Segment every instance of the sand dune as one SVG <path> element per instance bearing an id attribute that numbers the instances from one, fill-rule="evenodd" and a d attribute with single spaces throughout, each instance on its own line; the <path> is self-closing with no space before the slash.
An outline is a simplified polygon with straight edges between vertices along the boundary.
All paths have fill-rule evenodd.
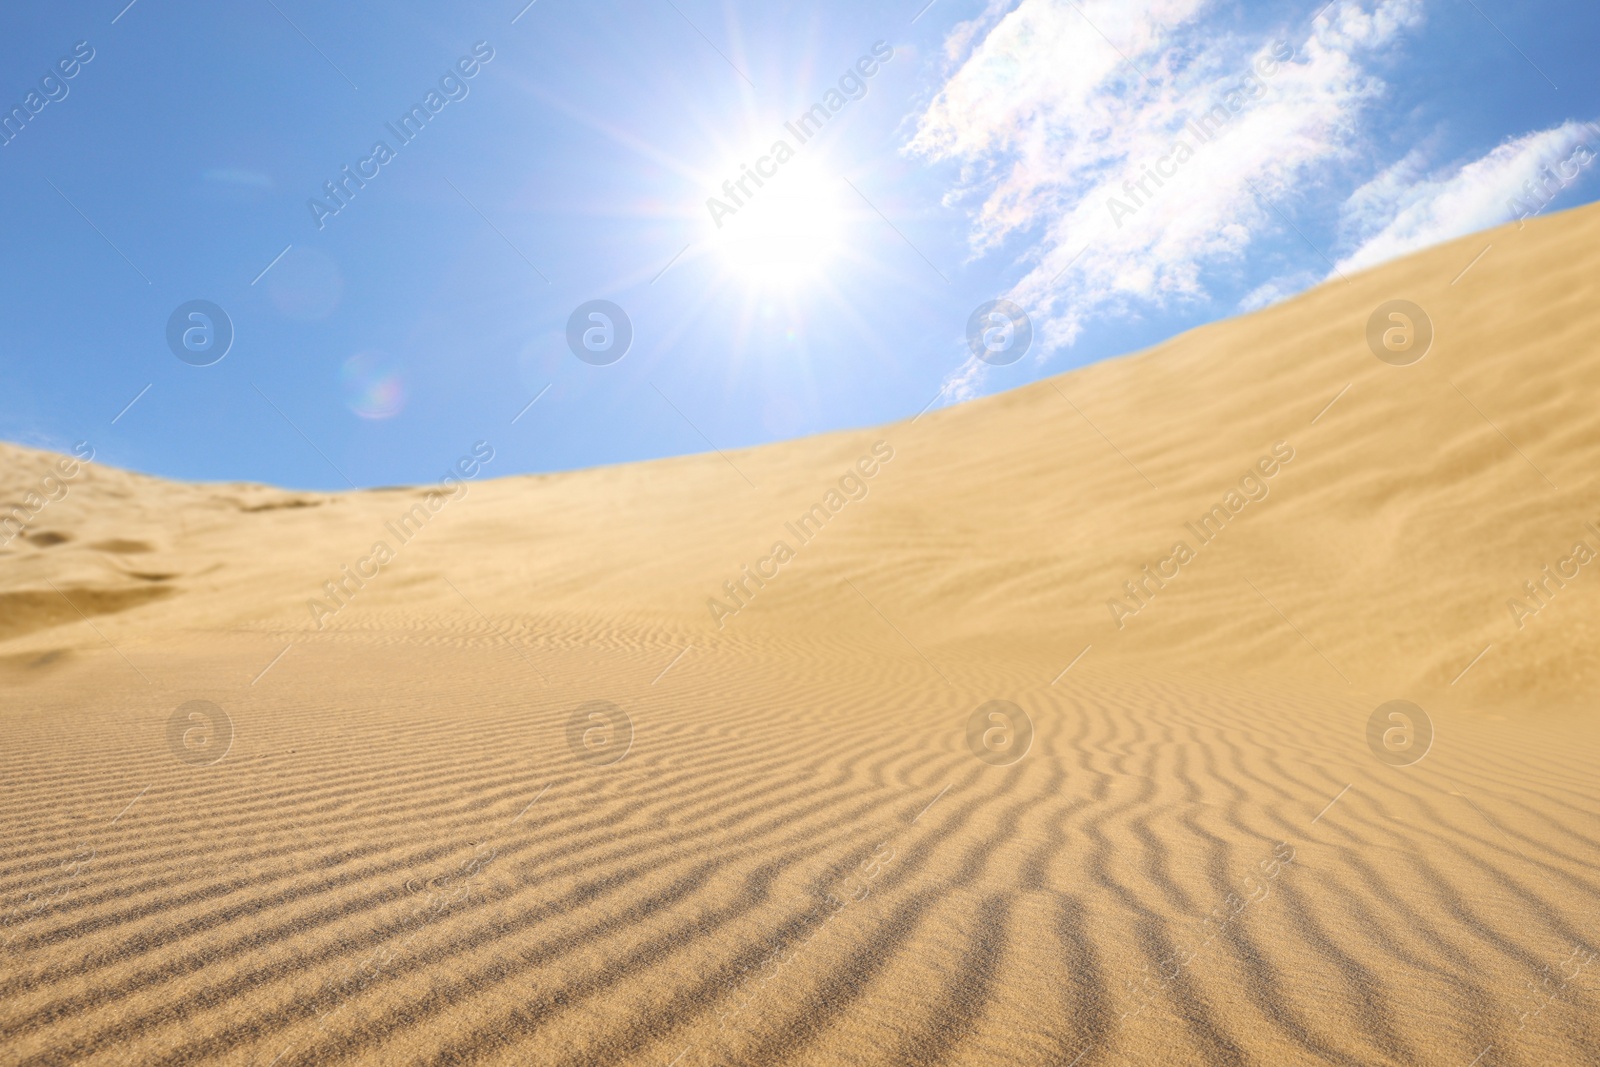
<path id="1" fill-rule="evenodd" d="M 995 1064 L 1599 1064 L 1600 889 L 1592 552 L 1599 551 L 1600 209 L 1588 208 L 1457 241 L 1127 357 L 879 429 L 571 474 L 496 479 L 490 439 L 460 484 L 325 495 L 246 485 L 184 485 L 7 445 L 0 496 L 27 518 L 0 532 L 0 767 L 0 1049 L 12 1064 Z M 1398 298 L 1423 307 L 1435 333 L 1426 357 L 1405 367 L 1379 361 L 1366 339 L 1373 311 Z M 1389 700 L 1414 701 L 1424 719 L 1371 721 Z"/>

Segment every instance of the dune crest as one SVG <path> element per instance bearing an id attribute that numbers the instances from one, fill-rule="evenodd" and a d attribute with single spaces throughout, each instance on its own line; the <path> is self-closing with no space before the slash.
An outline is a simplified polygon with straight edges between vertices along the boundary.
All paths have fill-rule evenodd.
<path id="1" fill-rule="evenodd" d="M 952 1064 L 1123 1063 L 1538 1065 L 1595 1061 L 1600 892 L 1594 652 L 1600 468 L 1600 205 L 1452 242 L 1121 358 L 877 429 L 580 472 L 338 494 L 179 483 L 0 445 L 0 590 L 0 812 L 0 1040 L 8 1063 Z M 1422 308 L 1432 341 L 1417 361 L 1378 347 L 1397 299 Z"/>

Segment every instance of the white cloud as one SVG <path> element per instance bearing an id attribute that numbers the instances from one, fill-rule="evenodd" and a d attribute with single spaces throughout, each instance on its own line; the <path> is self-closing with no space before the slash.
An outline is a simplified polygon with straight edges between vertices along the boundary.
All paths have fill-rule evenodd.
<path id="1" fill-rule="evenodd" d="M 1320 275 L 1310 271 L 1299 271 L 1273 278 L 1258 286 L 1239 301 L 1238 310 L 1244 314 L 1276 303 L 1303 290 L 1321 279 Z"/>
<path id="2" fill-rule="evenodd" d="M 946 56 L 950 61 L 955 62 L 968 52 L 976 38 L 990 26 L 1003 11 L 1011 5 L 1012 0 L 988 0 L 984 11 L 974 18 L 956 25 L 947 36 L 944 49 Z"/>
<path id="3" fill-rule="evenodd" d="M 975 256 L 1018 241 L 1031 268 L 1008 295 L 1034 317 L 1042 355 L 1072 342 L 1089 316 L 1143 302 L 1202 297 L 1202 268 L 1239 259 L 1259 233 L 1284 225 L 1261 197 L 1277 202 L 1331 161 L 1352 156 L 1360 141 L 1359 115 L 1384 87 L 1364 66 L 1366 57 L 1420 21 L 1420 0 L 1338 0 L 1292 47 L 1292 60 L 1275 64 L 1271 40 L 1245 40 L 1200 24 L 1210 0 L 1158 0 L 1134 6 L 1121 0 L 1022 0 L 976 43 L 923 113 L 907 150 L 928 159 L 960 162 L 961 178 L 949 201 L 978 200 L 970 242 Z M 1187 125 L 1208 115 L 1211 136 L 1203 139 Z M 946 49 L 957 60 L 967 45 L 953 35 Z M 957 397 L 974 389 L 975 375 L 963 373 Z M 1157 183 L 1144 169 L 1158 166 L 1168 173 Z"/>
<path id="4" fill-rule="evenodd" d="M 1363 269 L 1434 244 L 1535 213 L 1581 179 L 1598 146 L 1593 142 L 1600 130 L 1595 124 L 1569 121 L 1554 128 L 1525 135 L 1500 145 L 1482 157 L 1440 174 L 1426 175 L 1422 152 L 1412 152 L 1353 193 L 1343 209 L 1344 224 L 1359 246 L 1338 264 L 1342 271 Z"/>

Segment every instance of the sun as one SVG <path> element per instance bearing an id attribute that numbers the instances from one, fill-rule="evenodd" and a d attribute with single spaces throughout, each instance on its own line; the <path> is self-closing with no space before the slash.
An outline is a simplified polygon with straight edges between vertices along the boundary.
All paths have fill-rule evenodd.
<path id="1" fill-rule="evenodd" d="M 734 186 L 739 202 L 734 212 L 721 218 L 712 243 L 726 275 L 747 284 L 790 288 L 820 278 L 840 252 L 845 210 L 839 194 L 842 181 L 803 159 L 793 159 L 773 168 L 776 172 L 757 183 L 746 169 L 730 171 L 747 180 Z"/>

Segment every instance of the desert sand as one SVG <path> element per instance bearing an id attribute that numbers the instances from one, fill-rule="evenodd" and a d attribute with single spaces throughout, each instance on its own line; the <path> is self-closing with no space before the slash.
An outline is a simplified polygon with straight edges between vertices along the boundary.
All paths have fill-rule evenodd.
<path id="1" fill-rule="evenodd" d="M 1467 237 L 1128 356 L 885 427 L 577 473 L 496 478 L 492 462 L 443 497 L 438 486 L 339 493 L 177 483 L 7 445 L 0 454 L 0 501 L 27 505 L 28 526 L 0 549 L 0 909 L 0 1061 L 9 1064 L 1146 1064 L 1600 1064 L 1600 783 L 1596 783 L 1600 513 L 1600 206 Z M 1398 298 L 1425 309 L 1435 335 L 1423 358 L 1402 367 L 1377 359 L 1366 337 L 1375 308 Z M 1394 699 L 1422 709 L 1408 720 L 1371 718 Z M 1190 527 L 1221 506 L 1209 541 Z"/>

